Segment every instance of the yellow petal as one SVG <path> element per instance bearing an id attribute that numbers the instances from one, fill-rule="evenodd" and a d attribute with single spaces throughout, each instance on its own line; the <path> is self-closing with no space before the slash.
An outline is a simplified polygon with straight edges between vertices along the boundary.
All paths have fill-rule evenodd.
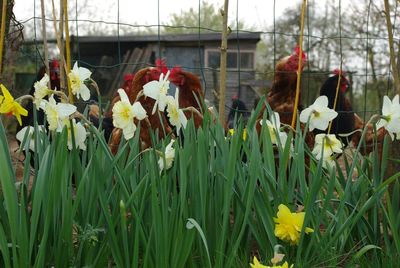
<path id="1" fill-rule="evenodd" d="M 4 99 L 4 101 L 13 101 L 14 99 L 10 93 L 7 89 L 3 84 L 0 84 L 1 89 L 3 93 Z"/>

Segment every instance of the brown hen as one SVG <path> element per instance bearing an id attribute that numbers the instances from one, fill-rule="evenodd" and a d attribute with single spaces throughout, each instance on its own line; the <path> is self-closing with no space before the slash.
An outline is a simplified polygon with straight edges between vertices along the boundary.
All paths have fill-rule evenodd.
<path id="1" fill-rule="evenodd" d="M 147 119 L 141 121 L 140 133 L 141 149 L 146 149 L 152 145 L 151 135 L 149 134 L 154 130 L 160 140 L 173 132 L 169 125 L 163 112 L 157 112 L 152 115 L 152 110 L 155 103 L 155 100 L 143 95 L 142 91 L 144 85 L 151 81 L 159 79 L 161 72 L 159 68 L 153 67 L 149 67 L 140 70 L 136 73 L 132 81 L 132 86 L 127 92 L 130 102 L 133 103 L 138 100 L 147 112 Z M 110 148 L 114 155 L 117 151 L 122 135 L 122 130 L 115 128 L 112 133 L 109 142 Z M 114 104 L 119 100 L 119 96 L 116 96 L 111 103 Z M 109 115 L 112 116 L 112 111 Z M 140 122 L 134 122 L 137 124 Z"/>

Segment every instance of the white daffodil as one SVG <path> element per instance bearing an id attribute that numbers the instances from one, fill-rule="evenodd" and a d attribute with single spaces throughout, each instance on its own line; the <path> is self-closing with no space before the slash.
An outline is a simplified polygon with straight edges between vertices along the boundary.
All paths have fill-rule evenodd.
<path id="1" fill-rule="evenodd" d="M 49 78 L 49 77 L 46 72 L 45 74 L 41 80 L 34 83 L 34 89 L 35 87 L 34 95 L 34 99 L 33 103 L 36 105 L 36 109 L 39 110 L 41 101 L 42 101 L 44 97 L 45 97 L 50 93 L 50 89 L 48 88 Z"/>
<path id="2" fill-rule="evenodd" d="M 26 126 L 20 130 L 16 135 L 16 139 L 21 142 L 20 148 L 28 149 L 26 146 L 26 144 L 28 144 L 31 151 L 35 151 L 35 140 L 34 142 L 35 136 L 35 128 L 32 126 Z M 41 132 L 46 132 L 44 126 L 40 125 L 38 127 L 38 131 Z M 22 144 L 24 140 L 25 136 L 26 134 L 27 136 L 26 140 L 24 144 Z M 28 132 L 28 134 L 25 133 Z"/>
<path id="3" fill-rule="evenodd" d="M 89 100 L 90 96 L 90 91 L 86 85 L 84 84 L 85 80 L 89 79 L 91 75 L 91 71 L 86 68 L 82 67 L 78 67 L 78 65 L 76 61 L 75 63 L 72 70 L 71 71 L 68 75 L 71 86 L 72 93 L 78 97 L 76 98 L 81 98 L 85 101 Z"/>
<path id="4" fill-rule="evenodd" d="M 40 108 L 42 108 L 46 114 L 47 120 L 49 124 L 49 130 L 53 131 L 55 130 L 58 132 L 62 131 L 63 125 L 63 120 L 68 118 L 71 115 L 77 110 L 77 107 L 71 104 L 63 103 L 56 103 L 55 98 L 54 100 L 54 95 L 49 96 L 49 101 L 42 100 L 40 104 Z"/>
<path id="5" fill-rule="evenodd" d="M 123 130 L 123 134 L 126 140 L 131 139 L 134 135 L 136 128 L 134 121 L 134 117 L 139 120 L 143 120 L 147 116 L 146 112 L 140 103 L 136 101 L 132 106 L 126 93 L 123 89 L 117 89 L 121 100 L 114 104 L 112 111 L 113 113 L 113 124 L 114 126 Z"/>
<path id="6" fill-rule="evenodd" d="M 319 96 L 312 105 L 302 111 L 299 118 L 301 123 L 307 123 L 309 119 L 309 130 L 311 131 L 315 129 L 315 128 L 321 130 L 326 130 L 328 126 L 330 121 L 337 117 L 338 113 L 332 109 L 328 108 L 328 100 L 327 96 Z"/>
<path id="7" fill-rule="evenodd" d="M 400 133 L 400 110 L 399 95 L 396 95 L 391 102 L 388 96 L 384 96 L 383 100 L 382 115 L 382 119 L 379 120 L 377 124 L 377 129 L 384 127 L 389 133 L 393 141 L 394 137 L 394 134 L 396 134 L 396 139 L 400 139 L 399 135 Z"/>
<path id="8" fill-rule="evenodd" d="M 317 160 L 321 160 L 322 156 L 322 151 L 323 153 L 323 158 L 325 159 L 331 157 L 333 153 L 342 153 L 342 143 L 338 140 L 334 134 L 327 134 L 321 133 L 323 134 L 317 134 L 315 137 L 315 143 L 314 148 L 312 152 L 315 156 Z"/>
<path id="9" fill-rule="evenodd" d="M 168 71 L 164 77 L 163 73 L 161 73 L 159 80 L 160 81 L 151 81 L 144 85 L 143 90 L 144 95 L 149 97 L 155 100 L 156 101 L 153 108 L 152 113 L 153 115 L 155 112 L 158 105 L 159 112 L 160 111 L 164 112 L 167 102 L 167 95 L 169 87 L 170 81 L 169 83 L 168 77 L 170 72 Z"/>
<path id="10" fill-rule="evenodd" d="M 326 168 L 331 168 L 335 167 L 336 163 L 335 160 L 335 156 L 334 154 L 330 156 L 325 158 L 324 156 L 324 159 L 322 160 L 323 162 L 323 167 Z"/>
<path id="11" fill-rule="evenodd" d="M 270 116 L 270 120 L 266 120 L 266 122 L 269 132 L 271 140 L 272 143 L 278 145 L 278 137 L 280 141 L 280 142 L 283 148 L 285 146 L 287 138 L 287 133 L 282 131 L 280 131 L 280 124 L 281 126 L 279 113 L 275 112 Z M 261 119 L 260 124 L 263 125 L 263 121 Z"/>
<path id="12" fill-rule="evenodd" d="M 175 149 L 172 147 L 174 143 L 174 139 L 171 139 L 170 143 L 166 146 L 164 154 L 159 158 L 158 163 L 160 169 L 160 173 L 163 169 L 167 170 L 172 167 L 175 155 Z M 165 167 L 164 164 L 164 158 L 165 160 Z"/>
<path id="13" fill-rule="evenodd" d="M 175 97 L 169 96 L 167 98 L 167 105 L 168 103 L 167 109 L 167 113 L 169 120 L 169 121 L 172 125 L 176 127 L 178 135 L 179 135 L 181 127 L 185 128 L 187 124 L 187 119 L 183 111 L 179 107 L 179 88 L 176 88 Z"/>
<path id="14" fill-rule="evenodd" d="M 67 129 L 68 133 L 68 142 L 67 140 L 68 149 L 71 150 L 73 149 L 73 143 L 72 136 L 74 139 L 76 148 L 83 150 L 86 150 L 86 146 L 85 142 L 87 137 L 87 132 L 85 128 L 81 123 L 81 122 L 76 123 L 75 119 L 70 120 L 68 119 L 64 119 L 64 122 L 63 120 L 64 125 Z M 71 122 L 72 120 L 72 128 L 71 126 Z M 72 135 L 72 131 L 73 133 L 73 137 Z"/>

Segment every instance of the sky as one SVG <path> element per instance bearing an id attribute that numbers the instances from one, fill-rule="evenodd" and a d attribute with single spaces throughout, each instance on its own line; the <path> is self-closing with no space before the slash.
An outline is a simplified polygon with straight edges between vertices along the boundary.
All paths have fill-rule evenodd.
<path id="1" fill-rule="evenodd" d="M 79 8 L 78 19 L 104 20 L 108 21 L 117 22 L 119 17 L 119 21 L 123 23 L 150 25 L 156 25 L 160 22 L 161 24 L 170 21 L 171 14 L 180 12 L 191 8 L 198 10 L 199 4 L 199 0 L 145 0 L 145 7 L 143 1 L 131 0 L 87 0 L 87 6 Z M 240 0 L 232 1 L 229 1 L 229 19 L 235 20 L 237 17 L 248 26 L 258 30 L 264 30 L 268 25 L 272 25 L 273 21 L 274 5 L 274 0 Z M 40 0 L 25 0 L 23 1 L 15 1 L 14 11 L 17 20 L 22 21 L 28 20 L 35 15 L 40 16 Z M 301 0 L 275 0 L 275 16 L 279 17 L 287 7 L 292 6 Z M 215 7 L 222 7 L 225 0 L 207 0 L 208 3 L 213 3 Z M 45 0 L 45 4 L 50 8 L 51 0 Z M 76 0 L 69 0 L 70 5 L 74 5 Z M 71 20 L 75 17 L 75 11 L 73 14 L 69 14 Z M 55 0 L 55 6 L 59 5 L 59 1 Z M 78 3 L 83 3 L 83 0 L 79 0 Z M 52 14 L 46 14 L 48 18 Z M 118 12 L 118 1 L 119 3 L 119 15 Z"/>

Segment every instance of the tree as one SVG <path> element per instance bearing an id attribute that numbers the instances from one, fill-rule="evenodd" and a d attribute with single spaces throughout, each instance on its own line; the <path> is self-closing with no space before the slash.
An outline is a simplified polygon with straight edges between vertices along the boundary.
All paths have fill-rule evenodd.
<path id="1" fill-rule="evenodd" d="M 200 28 L 200 32 L 220 31 L 222 26 L 222 17 L 219 11 L 213 4 L 202 1 L 200 7 L 200 15 L 199 10 L 195 10 L 194 8 L 190 8 L 189 10 L 177 13 L 171 15 L 172 18 L 169 24 L 164 24 L 163 33 L 169 34 L 192 33 L 198 33 Z M 232 29 L 243 29 L 245 25 L 242 21 L 236 22 L 235 20 L 231 20 L 228 26 Z M 199 22 L 199 15 L 201 20 Z"/>

